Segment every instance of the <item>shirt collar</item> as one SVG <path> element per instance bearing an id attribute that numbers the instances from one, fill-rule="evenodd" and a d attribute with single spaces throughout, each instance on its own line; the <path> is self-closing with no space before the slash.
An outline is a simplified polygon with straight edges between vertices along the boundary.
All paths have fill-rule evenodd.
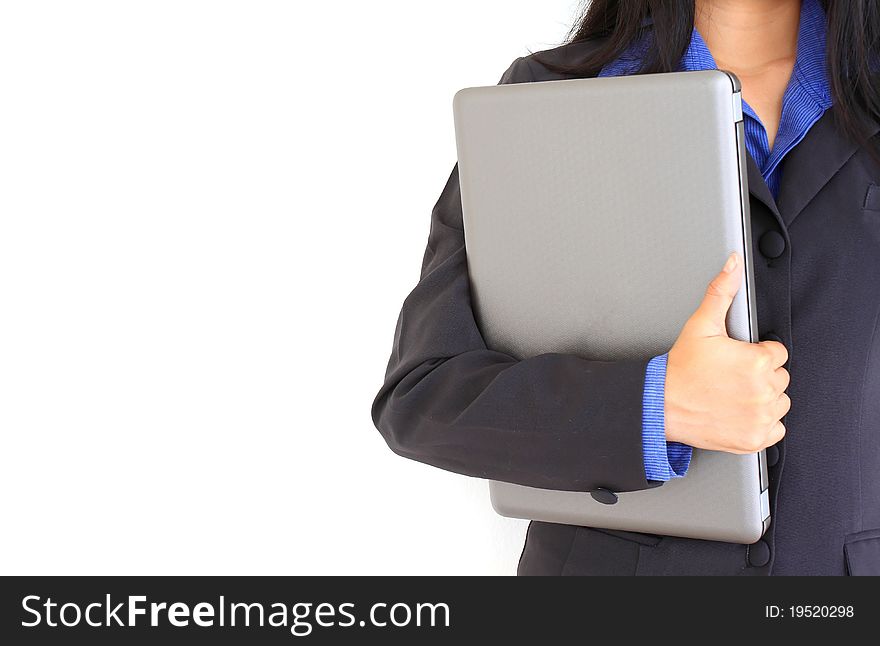
<path id="1" fill-rule="evenodd" d="M 828 109 L 831 105 L 831 94 L 826 69 L 826 19 L 824 11 L 819 0 L 803 0 L 801 9 L 796 60 L 792 76 L 791 85 L 797 85 L 819 108 Z M 649 32 L 644 38 L 633 44 L 616 60 L 603 67 L 599 76 L 616 76 L 633 74 L 637 72 L 653 37 Z M 717 65 L 700 33 L 695 27 L 689 44 L 677 71 L 693 71 L 717 69 Z"/>
<path id="2" fill-rule="evenodd" d="M 830 86 L 827 75 L 826 60 L 827 20 L 823 9 L 819 0 L 803 0 L 802 4 L 796 61 L 792 78 L 812 97 L 820 108 L 827 109 L 831 107 L 832 101 Z"/>

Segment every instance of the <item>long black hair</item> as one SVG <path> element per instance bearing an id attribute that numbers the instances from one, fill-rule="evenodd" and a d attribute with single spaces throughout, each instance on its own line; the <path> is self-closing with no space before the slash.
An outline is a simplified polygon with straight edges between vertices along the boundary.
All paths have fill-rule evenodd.
<path id="1" fill-rule="evenodd" d="M 537 56 L 539 61 L 556 71 L 576 76 L 594 76 L 607 64 L 615 60 L 631 45 L 651 33 L 639 73 L 671 72 L 677 68 L 689 44 L 694 26 L 695 0 L 594 0 L 587 3 L 567 39 L 570 43 L 593 40 L 600 44 L 579 63 L 567 66 L 553 65 Z M 835 119 L 844 133 L 859 144 L 867 144 L 867 133 L 872 122 L 880 121 L 880 2 L 876 0 L 821 0 L 827 19 L 827 70 L 833 98 Z M 871 146 L 876 156 L 878 147 Z"/>

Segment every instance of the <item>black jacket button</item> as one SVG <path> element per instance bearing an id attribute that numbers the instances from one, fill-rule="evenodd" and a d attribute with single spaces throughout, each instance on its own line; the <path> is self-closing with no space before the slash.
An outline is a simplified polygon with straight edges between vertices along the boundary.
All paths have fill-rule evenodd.
<path id="1" fill-rule="evenodd" d="M 769 467 L 775 467 L 778 463 L 780 456 L 780 452 L 778 446 L 772 445 L 766 448 L 766 453 L 767 463 Z"/>
<path id="2" fill-rule="evenodd" d="M 774 230 L 770 230 L 761 236 L 759 243 L 759 248 L 762 254 L 768 258 L 777 258 L 785 252 L 786 245 L 784 237 L 778 232 Z"/>
<path id="3" fill-rule="evenodd" d="M 608 505 L 612 505 L 618 503 L 618 496 L 613 492 L 604 488 L 600 488 L 590 492 L 593 499 L 600 503 Z"/>
<path id="4" fill-rule="evenodd" d="M 749 546 L 748 549 L 748 561 L 751 566 L 756 567 L 764 567 L 770 562 L 771 554 L 769 545 L 765 541 L 761 540 L 756 543 Z"/>

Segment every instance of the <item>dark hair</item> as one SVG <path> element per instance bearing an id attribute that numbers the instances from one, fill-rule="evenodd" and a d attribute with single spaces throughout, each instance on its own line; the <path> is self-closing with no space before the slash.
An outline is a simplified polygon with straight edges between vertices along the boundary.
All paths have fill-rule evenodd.
<path id="1" fill-rule="evenodd" d="M 536 54 L 537 61 L 558 72 L 580 77 L 596 75 L 607 64 L 615 60 L 631 45 L 650 32 L 653 36 L 645 40 L 647 47 L 639 73 L 671 72 L 676 69 L 689 45 L 694 24 L 695 0 L 594 0 L 587 5 L 566 39 L 571 43 L 595 39 L 600 43 L 583 61 L 573 65 L 553 65 Z M 876 0 L 820 0 L 828 20 L 827 60 L 829 80 L 834 102 L 834 115 L 843 132 L 859 144 L 868 145 L 868 129 L 872 121 L 880 121 L 880 3 Z M 876 157 L 878 148 L 872 147 Z"/>

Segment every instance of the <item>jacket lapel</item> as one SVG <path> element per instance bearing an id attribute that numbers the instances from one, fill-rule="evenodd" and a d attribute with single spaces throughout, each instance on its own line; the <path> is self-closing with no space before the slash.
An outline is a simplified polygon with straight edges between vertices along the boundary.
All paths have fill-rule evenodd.
<path id="1" fill-rule="evenodd" d="M 785 224 L 775 201 L 758 167 L 751 154 L 747 152 L 746 154 L 748 186 L 750 195 L 754 198 L 763 203 L 770 211 L 776 219 L 783 231 L 786 230 Z"/>
<path id="2" fill-rule="evenodd" d="M 832 111 L 828 110 L 812 127 L 802 141 L 789 152 L 783 163 L 778 207 L 785 224 L 789 226 L 817 194 L 858 150 L 859 146 L 841 133 L 836 126 Z M 872 137 L 880 130 L 880 124 L 874 123 L 868 134 Z"/>

